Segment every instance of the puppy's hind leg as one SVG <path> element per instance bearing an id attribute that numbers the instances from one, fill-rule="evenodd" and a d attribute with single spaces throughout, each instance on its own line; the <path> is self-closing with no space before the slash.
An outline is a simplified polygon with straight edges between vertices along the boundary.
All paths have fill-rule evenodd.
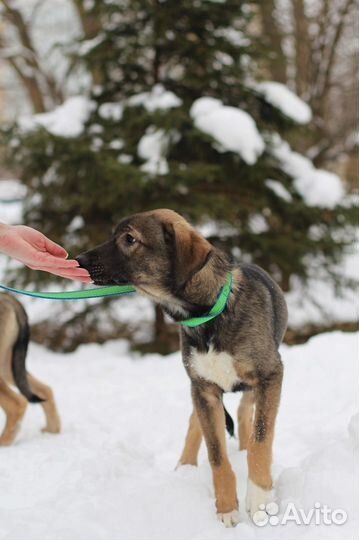
<path id="1" fill-rule="evenodd" d="M 238 409 L 238 430 L 239 446 L 239 450 L 243 450 L 247 449 L 249 439 L 252 433 L 253 425 L 254 399 L 254 395 L 253 391 L 247 391 L 243 393 Z"/>
<path id="2" fill-rule="evenodd" d="M 188 429 L 185 441 L 185 445 L 181 456 L 177 466 L 178 467 L 181 465 L 192 465 L 196 466 L 197 462 L 198 454 L 203 436 L 198 416 L 194 408 L 190 417 Z"/>
<path id="3" fill-rule="evenodd" d="M 27 375 L 30 388 L 35 394 L 44 400 L 41 404 L 45 414 L 46 420 L 46 426 L 41 430 L 44 432 L 55 433 L 59 433 L 61 430 L 61 423 L 54 398 L 53 392 L 51 388 L 40 381 L 30 374 L 28 373 Z"/>
<path id="4" fill-rule="evenodd" d="M 0 405 L 4 410 L 6 417 L 6 424 L 0 436 L 0 446 L 8 446 L 12 444 L 20 428 L 22 419 L 25 413 L 27 405 L 27 400 L 21 395 L 15 392 L 0 378 Z"/>

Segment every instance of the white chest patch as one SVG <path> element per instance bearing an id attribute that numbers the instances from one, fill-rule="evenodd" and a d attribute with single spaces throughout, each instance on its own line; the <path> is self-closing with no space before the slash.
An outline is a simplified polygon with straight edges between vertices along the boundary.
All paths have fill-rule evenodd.
<path id="1" fill-rule="evenodd" d="M 240 379 L 234 368 L 232 356 L 225 352 L 217 352 L 211 347 L 207 353 L 199 353 L 195 351 L 191 351 L 191 366 L 199 377 L 216 384 L 224 390 L 227 391 L 231 391 L 234 385 L 240 382 Z"/>

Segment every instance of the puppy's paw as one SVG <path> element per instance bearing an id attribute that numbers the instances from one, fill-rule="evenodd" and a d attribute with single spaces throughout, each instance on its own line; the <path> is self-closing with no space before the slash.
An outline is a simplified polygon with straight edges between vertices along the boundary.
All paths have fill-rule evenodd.
<path id="1" fill-rule="evenodd" d="M 223 523 L 226 528 L 233 527 L 234 527 L 238 524 L 240 520 L 239 516 L 239 512 L 237 509 L 233 510 L 234 511 L 223 513 L 217 513 L 217 518 Z"/>
<path id="2" fill-rule="evenodd" d="M 256 484 L 250 479 L 248 479 L 247 487 L 246 502 L 246 509 L 250 516 L 254 522 L 266 520 L 268 519 L 268 508 L 270 511 L 270 505 L 275 504 L 274 499 L 274 492 L 272 489 L 266 490 L 262 488 Z"/>
<path id="3" fill-rule="evenodd" d="M 175 471 L 176 471 L 182 467 L 185 466 L 190 466 L 197 467 L 197 461 L 191 460 L 184 461 L 180 460 L 175 467 Z"/>
<path id="4" fill-rule="evenodd" d="M 5 447 L 10 446 L 13 442 L 15 437 L 0 437 L 0 447 Z"/>
<path id="5" fill-rule="evenodd" d="M 61 432 L 61 425 L 60 421 L 57 421 L 50 424 L 48 424 L 43 428 L 41 430 L 42 433 L 48 433 L 57 434 Z"/>

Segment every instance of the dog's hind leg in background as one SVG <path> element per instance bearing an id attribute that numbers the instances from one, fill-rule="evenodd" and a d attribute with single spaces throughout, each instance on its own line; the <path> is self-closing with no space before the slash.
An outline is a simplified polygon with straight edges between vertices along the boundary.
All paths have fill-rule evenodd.
<path id="1" fill-rule="evenodd" d="M 43 408 L 46 419 L 46 425 L 43 431 L 58 433 L 60 429 L 60 420 L 51 388 L 36 379 L 26 371 L 26 357 L 29 339 L 29 326 L 26 313 L 21 304 L 10 295 L 1 293 L 0 298 L 0 407 L 4 410 L 6 417 L 5 426 L 0 436 L 0 446 L 7 446 L 12 444 L 18 432 L 27 407 L 27 403 L 40 403 Z M 16 385 L 21 394 L 14 391 L 10 385 Z"/>

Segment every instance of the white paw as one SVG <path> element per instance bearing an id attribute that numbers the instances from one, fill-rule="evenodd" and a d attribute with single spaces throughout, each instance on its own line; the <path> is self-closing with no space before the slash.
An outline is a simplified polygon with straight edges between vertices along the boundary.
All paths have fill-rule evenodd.
<path id="1" fill-rule="evenodd" d="M 233 527 L 235 527 L 239 522 L 240 521 L 239 516 L 239 511 L 235 509 L 234 511 L 223 513 L 217 513 L 217 516 L 220 521 L 224 524 L 226 528 Z"/>
<path id="2" fill-rule="evenodd" d="M 246 509 L 252 519 L 255 523 L 263 520 L 268 519 L 268 513 L 270 513 L 270 506 L 266 506 L 269 505 L 276 504 L 274 501 L 274 490 L 266 490 L 255 484 L 252 480 L 248 479 L 247 485 L 246 504 Z"/>
<path id="3" fill-rule="evenodd" d="M 175 470 L 176 471 L 184 467 L 197 467 L 197 463 L 184 463 L 180 461 L 179 461 L 175 467 L 174 471 Z"/>

